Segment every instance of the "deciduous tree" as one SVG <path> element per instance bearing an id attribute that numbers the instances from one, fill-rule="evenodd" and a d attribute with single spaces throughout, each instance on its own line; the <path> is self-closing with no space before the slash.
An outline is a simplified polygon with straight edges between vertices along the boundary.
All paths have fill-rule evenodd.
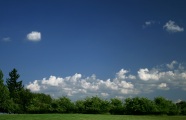
<path id="1" fill-rule="evenodd" d="M 110 109 L 110 113 L 113 114 L 124 114 L 124 108 L 123 104 L 121 100 L 117 98 L 113 98 L 109 101 L 111 101 L 110 104 L 111 108 Z"/>
<path id="2" fill-rule="evenodd" d="M 178 110 L 177 107 L 173 102 L 162 97 L 156 97 L 154 100 L 154 101 L 156 105 L 157 110 L 157 114 L 162 114 L 171 115 L 178 114 Z"/>
<path id="3" fill-rule="evenodd" d="M 9 103 L 10 99 L 9 96 L 9 92 L 7 88 L 4 84 L 3 75 L 3 73 L 0 69 L 0 112 L 9 112 L 8 108 L 9 110 Z"/>

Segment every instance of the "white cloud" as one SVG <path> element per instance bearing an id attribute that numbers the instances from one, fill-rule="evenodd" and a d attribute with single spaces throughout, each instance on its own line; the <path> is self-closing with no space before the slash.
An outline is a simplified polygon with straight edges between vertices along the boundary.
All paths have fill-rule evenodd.
<path id="1" fill-rule="evenodd" d="M 136 79 L 136 76 L 132 75 L 129 75 L 128 78 L 132 80 Z"/>
<path id="2" fill-rule="evenodd" d="M 166 30 L 166 31 L 174 33 L 179 32 L 183 32 L 184 30 L 184 28 L 177 25 L 174 21 L 170 20 L 162 27 Z"/>
<path id="3" fill-rule="evenodd" d="M 173 61 L 169 64 L 166 64 L 166 67 L 161 66 L 161 67 L 149 69 L 146 68 L 142 69 L 141 68 L 138 72 L 139 81 L 140 80 L 144 82 L 137 82 L 136 84 L 138 90 L 139 88 L 141 92 L 152 92 L 156 90 L 156 88 L 159 89 L 163 90 L 176 89 L 180 88 L 178 89 L 186 90 L 185 88 L 186 84 L 186 71 L 182 65 L 175 61 Z M 168 84 L 172 87 L 170 88 L 169 86 L 168 88 Z M 168 70 L 166 69 L 167 67 L 169 68 Z"/>
<path id="4" fill-rule="evenodd" d="M 185 73 L 181 73 L 181 78 L 186 79 L 186 71 Z"/>
<path id="5" fill-rule="evenodd" d="M 117 73 L 116 76 L 118 76 L 111 81 L 110 79 L 107 80 L 103 80 L 97 79 L 95 75 L 93 75 L 89 77 L 83 78 L 81 74 L 77 74 L 77 73 L 72 76 L 64 77 L 65 78 L 62 77 L 50 76 L 48 79 L 44 78 L 41 80 L 35 80 L 34 82 L 30 83 L 26 86 L 27 88 L 34 92 L 42 92 L 53 95 L 54 97 L 58 97 L 64 95 L 66 95 L 75 99 L 77 99 L 76 97 L 80 98 L 84 96 L 91 96 L 96 95 L 104 97 L 108 97 L 112 96 L 115 97 L 116 95 L 120 96 L 128 94 L 136 94 L 137 92 L 134 87 L 134 85 L 130 82 L 125 81 L 124 79 L 128 79 L 129 81 L 130 77 L 123 75 L 128 72 L 127 71 L 123 69 Z M 134 79 L 133 76 L 131 78 Z"/>
<path id="6" fill-rule="evenodd" d="M 152 24 L 152 22 L 151 21 L 147 21 L 146 20 L 145 25 L 147 25 L 147 26 Z"/>
<path id="7" fill-rule="evenodd" d="M 174 69 L 174 65 L 179 63 L 176 62 L 178 61 L 173 61 L 169 64 L 166 64 L 166 66 L 170 69 Z"/>
<path id="8" fill-rule="evenodd" d="M 145 69 L 141 69 L 138 71 L 138 75 L 140 79 L 145 81 L 152 80 L 159 80 L 159 75 L 157 70 L 155 70 L 149 71 L 146 67 Z"/>
<path id="9" fill-rule="evenodd" d="M 169 90 L 169 88 L 166 83 L 162 83 L 158 85 L 158 89 Z"/>
<path id="10" fill-rule="evenodd" d="M 32 31 L 31 33 L 27 34 L 27 39 L 31 41 L 40 41 L 41 39 L 41 33 L 36 31 Z"/>
<path id="11" fill-rule="evenodd" d="M 122 69 L 117 73 L 116 73 L 118 78 L 121 79 L 125 79 L 128 78 L 124 75 L 129 72 L 128 71 L 123 69 Z"/>
<path id="12" fill-rule="evenodd" d="M 143 25 L 141 26 L 144 28 L 150 27 L 151 26 L 155 24 L 159 24 L 159 22 L 154 20 L 148 20 L 150 21 L 145 21 Z"/>
<path id="13" fill-rule="evenodd" d="M 37 80 L 36 79 L 33 83 L 29 83 L 29 86 L 28 84 L 27 89 L 29 89 L 34 92 L 36 92 L 40 91 L 40 85 L 39 85 Z"/>
<path id="14" fill-rule="evenodd" d="M 172 62 L 168 64 L 162 65 L 156 68 L 142 68 L 137 71 L 136 75 L 131 75 L 129 71 L 124 69 L 122 69 L 118 72 L 116 74 L 115 78 L 111 79 L 103 80 L 97 78 L 95 74 L 89 77 L 82 77 L 82 75 L 77 73 L 71 76 L 63 77 L 50 76 L 48 79 L 44 78 L 40 80 L 36 80 L 32 82 L 31 82 L 25 87 L 27 88 L 34 92 L 41 92 L 52 95 L 54 97 L 59 97 L 63 95 L 67 95 L 68 96 L 72 99 L 74 100 L 84 98 L 88 96 L 93 96 L 95 95 L 106 98 L 111 98 L 119 96 L 125 97 L 133 95 L 138 95 L 142 93 L 149 93 L 158 90 L 183 89 L 181 90 L 185 91 L 186 90 L 185 85 L 186 87 L 186 70 L 185 70 L 183 65 L 175 61 L 172 61 Z"/>
<path id="15" fill-rule="evenodd" d="M 168 86 L 167 85 L 166 83 L 162 83 L 158 85 L 160 88 L 164 88 Z"/>
<path id="16" fill-rule="evenodd" d="M 122 69 L 117 73 L 116 74 L 116 78 L 121 79 L 135 79 L 137 78 L 133 75 L 130 75 L 126 76 L 127 73 L 129 73 L 129 71 Z"/>
<path id="17" fill-rule="evenodd" d="M 57 86 L 64 81 L 63 80 L 62 78 L 57 78 L 54 76 L 50 76 L 49 80 L 45 80 L 47 79 L 45 77 L 42 81 L 42 85 L 43 84 L 54 86 Z"/>

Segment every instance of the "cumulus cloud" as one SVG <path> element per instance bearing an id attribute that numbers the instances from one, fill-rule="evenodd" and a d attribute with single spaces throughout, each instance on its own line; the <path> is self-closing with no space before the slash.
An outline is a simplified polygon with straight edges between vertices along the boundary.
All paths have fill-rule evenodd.
<path id="1" fill-rule="evenodd" d="M 122 69 L 117 73 L 116 73 L 118 78 L 121 79 L 126 79 L 127 78 L 125 74 L 129 72 L 128 71 L 123 69 Z"/>
<path id="2" fill-rule="evenodd" d="M 36 31 L 32 31 L 31 33 L 27 34 L 27 39 L 31 41 L 40 41 L 41 39 L 41 33 Z"/>
<path id="3" fill-rule="evenodd" d="M 115 78 L 112 80 L 109 79 L 105 80 L 101 80 L 96 78 L 96 75 L 93 75 L 89 77 L 83 78 L 82 75 L 77 73 L 72 76 L 64 77 L 65 78 L 62 77 L 50 76 L 48 79 L 44 78 L 41 80 L 36 80 L 33 82 L 29 83 L 26 87 L 29 89 L 34 92 L 42 92 L 50 94 L 56 97 L 63 96 L 61 95 L 73 96 L 74 98 L 79 97 L 91 96 L 96 95 L 104 97 L 114 97 L 115 95 L 120 96 L 128 94 L 137 94 L 137 90 L 135 89 L 133 84 L 131 82 L 127 82 L 126 80 L 134 79 L 134 76 L 131 77 L 131 75 L 124 75 L 129 71 L 122 69 L 116 74 L 116 78 Z"/>
<path id="4" fill-rule="evenodd" d="M 46 85 L 45 84 L 47 85 L 56 86 L 57 86 L 63 82 L 63 79 L 61 78 L 56 78 L 56 76 L 50 76 L 49 80 L 45 80 L 47 79 L 45 77 L 42 81 L 42 84 Z"/>
<path id="5" fill-rule="evenodd" d="M 127 73 L 129 73 L 129 71 L 122 69 L 117 73 L 116 74 L 116 78 L 121 79 L 135 79 L 137 78 L 133 75 L 130 75 L 126 76 Z"/>
<path id="6" fill-rule="evenodd" d="M 163 66 L 162 66 L 155 68 L 150 69 L 144 68 L 140 69 L 138 72 L 138 78 L 143 82 L 139 82 L 135 85 L 139 85 L 138 86 L 137 90 L 139 88 L 141 92 L 152 92 L 156 90 L 157 89 L 165 90 L 174 89 L 179 89 L 186 90 L 185 88 L 186 84 L 186 71 L 184 68 L 184 66 L 176 61 L 173 61 L 169 64 L 165 64 L 164 68 Z M 168 85 L 170 86 L 172 87 L 168 87 Z"/>
<path id="7" fill-rule="evenodd" d="M 158 80 L 159 79 L 159 75 L 157 70 L 155 70 L 149 71 L 146 67 L 145 69 L 141 69 L 138 71 L 138 75 L 140 79 L 145 81 L 152 80 Z"/>
<path id="8" fill-rule="evenodd" d="M 184 28 L 177 25 L 174 21 L 170 20 L 162 27 L 166 30 L 166 31 L 174 33 L 179 32 L 183 32 L 184 30 Z"/>
<path id="9" fill-rule="evenodd" d="M 27 88 L 34 92 L 41 92 L 49 94 L 53 96 L 54 97 L 59 97 L 63 95 L 66 95 L 72 99 L 79 99 L 84 98 L 88 96 L 96 96 L 94 95 L 100 96 L 106 98 L 121 97 L 121 98 L 133 95 L 138 95 L 144 93 L 148 93 L 153 92 L 157 90 L 162 90 L 179 89 L 186 90 L 185 88 L 186 84 L 186 71 L 184 68 L 184 66 L 176 61 L 172 61 L 172 62 L 163 66 L 151 68 L 141 68 L 137 71 L 136 75 L 132 75 L 128 70 L 122 69 L 118 72 L 116 73 L 115 78 L 111 79 L 102 80 L 97 78 L 96 75 L 94 75 L 87 77 L 81 77 L 84 75 L 77 73 L 71 76 L 63 77 L 50 76 L 49 78 L 44 78 L 40 80 L 36 80 L 32 82 L 31 82 L 25 87 Z"/>
<path id="10" fill-rule="evenodd" d="M 29 89 L 34 92 L 36 92 L 40 91 L 40 85 L 39 85 L 37 80 L 35 80 L 35 81 L 31 83 L 31 81 L 28 86 L 27 84 L 27 89 Z"/>
<path id="11" fill-rule="evenodd" d="M 185 73 L 180 72 L 180 74 L 178 70 L 170 71 L 159 71 L 159 70 L 154 68 L 150 70 L 149 71 L 146 67 L 145 69 L 140 69 L 138 72 L 139 79 L 143 81 L 154 81 L 167 80 L 171 80 L 175 79 L 180 78 L 180 75 L 182 79 L 183 78 L 185 78 L 181 75 L 184 74 Z"/>

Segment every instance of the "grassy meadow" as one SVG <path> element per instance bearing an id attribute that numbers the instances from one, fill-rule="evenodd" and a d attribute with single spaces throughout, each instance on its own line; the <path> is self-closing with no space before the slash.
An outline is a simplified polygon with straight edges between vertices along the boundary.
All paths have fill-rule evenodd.
<path id="1" fill-rule="evenodd" d="M 106 115 L 84 114 L 9 114 L 1 114 L 0 116 L 0 120 L 186 120 L 186 116 L 142 116 L 124 115 Z"/>

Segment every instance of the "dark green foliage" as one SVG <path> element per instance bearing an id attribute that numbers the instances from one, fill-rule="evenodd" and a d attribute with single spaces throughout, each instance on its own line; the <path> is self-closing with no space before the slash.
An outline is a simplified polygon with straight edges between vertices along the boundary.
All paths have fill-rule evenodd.
<path id="1" fill-rule="evenodd" d="M 23 113 L 27 113 L 29 111 L 27 110 L 32 101 L 31 101 L 33 98 L 33 93 L 31 93 L 31 91 L 27 89 L 22 89 L 20 92 L 20 102 L 21 108 L 23 111 Z"/>
<path id="2" fill-rule="evenodd" d="M 23 101 L 21 100 L 26 99 L 21 96 L 23 91 L 24 91 L 24 86 L 22 85 L 22 81 L 18 81 L 18 80 L 20 76 L 17 72 L 18 71 L 14 68 L 9 74 L 9 79 L 8 77 L 6 81 L 7 85 L 10 95 L 11 100 L 13 100 L 13 102 L 11 102 L 13 107 L 12 108 L 12 112 L 21 113 L 25 112 L 24 106 L 25 108 Z"/>
<path id="3" fill-rule="evenodd" d="M 90 114 L 99 114 L 108 113 L 109 109 L 110 106 L 108 101 L 105 101 L 100 98 L 96 96 L 94 97 L 90 97 L 92 98 L 87 97 L 84 101 L 84 109 L 86 110 L 82 110 L 85 112 L 83 113 Z"/>
<path id="4" fill-rule="evenodd" d="M 9 112 L 9 104 L 10 100 L 9 96 L 9 92 L 7 88 L 4 84 L 3 75 L 2 71 L 0 69 L 0 112 Z"/>
<path id="5" fill-rule="evenodd" d="M 173 102 L 162 97 L 156 97 L 154 100 L 156 106 L 157 112 L 156 110 L 156 114 L 161 114 L 170 115 L 174 115 L 178 114 L 178 108 L 177 107 Z"/>
<path id="6" fill-rule="evenodd" d="M 102 114 L 109 113 L 110 107 L 110 102 L 106 100 L 102 100 L 102 99 L 96 96 L 94 97 L 87 97 L 86 99 L 82 100 L 77 100 L 75 103 L 76 112 L 78 113 L 93 114 Z"/>
<path id="7" fill-rule="evenodd" d="M 101 112 L 102 114 L 109 113 L 111 106 L 110 102 L 106 100 L 102 100 L 101 108 Z"/>
<path id="8" fill-rule="evenodd" d="M 126 114 L 141 115 L 154 114 L 152 113 L 156 112 L 156 107 L 154 103 L 152 103 L 154 102 L 146 98 L 141 97 L 143 98 L 136 97 L 134 98 L 127 98 L 125 101 L 125 112 Z"/>
<path id="9" fill-rule="evenodd" d="M 59 99 L 54 99 L 51 104 L 51 112 L 54 113 L 73 113 L 75 111 L 75 107 L 74 103 L 72 103 L 70 99 L 66 97 L 62 96 L 64 97 L 60 97 Z"/>
<path id="10" fill-rule="evenodd" d="M 37 114 L 42 113 L 50 113 L 51 111 L 51 107 L 52 99 L 50 95 L 48 95 L 41 93 L 32 93 L 31 100 L 30 100 L 28 105 L 27 107 L 27 111 L 30 113 L 39 113 Z"/>
<path id="11" fill-rule="evenodd" d="M 4 76 L 2 71 L 0 69 L 0 84 L 3 84 L 4 80 L 3 81 L 3 76 Z"/>
<path id="12" fill-rule="evenodd" d="M 1 91 L 0 98 L 0 112 L 11 113 L 17 113 L 19 112 L 18 108 L 19 110 L 19 106 L 16 104 L 14 102 L 12 98 L 10 98 L 10 94 L 8 89 L 7 86 L 4 85 L 3 74 L 1 70 L 0 71 L 0 93 Z"/>
<path id="13" fill-rule="evenodd" d="M 114 98 L 109 101 L 111 101 L 110 104 L 111 107 L 109 112 L 112 114 L 120 114 L 120 115 L 124 114 L 124 108 L 123 104 L 121 100 L 117 98 Z"/>
<path id="14" fill-rule="evenodd" d="M 75 103 L 75 109 L 77 113 L 85 113 L 85 109 L 84 100 L 77 100 Z"/>
<path id="15" fill-rule="evenodd" d="M 101 113 L 100 107 L 101 105 L 101 99 L 96 96 L 97 97 L 93 97 L 91 98 L 87 97 L 84 102 L 85 108 L 85 113 L 90 114 L 96 114 Z"/>
<path id="16" fill-rule="evenodd" d="M 57 111 L 60 113 L 73 113 L 74 109 L 75 108 L 74 103 L 72 103 L 70 99 L 66 97 L 65 98 L 64 96 L 56 100 L 57 106 Z"/>
<path id="17" fill-rule="evenodd" d="M 181 101 L 177 103 L 176 104 L 179 110 L 179 113 L 182 115 L 186 115 L 186 101 Z"/>
<path id="18" fill-rule="evenodd" d="M 22 89 L 23 89 L 22 81 L 18 81 L 18 80 L 20 76 L 17 72 L 18 71 L 14 68 L 9 74 L 9 77 L 11 78 L 7 78 L 6 82 L 7 84 L 7 86 L 9 90 L 10 94 L 10 98 L 13 98 L 14 102 L 17 103 L 19 102 L 19 94 Z"/>

